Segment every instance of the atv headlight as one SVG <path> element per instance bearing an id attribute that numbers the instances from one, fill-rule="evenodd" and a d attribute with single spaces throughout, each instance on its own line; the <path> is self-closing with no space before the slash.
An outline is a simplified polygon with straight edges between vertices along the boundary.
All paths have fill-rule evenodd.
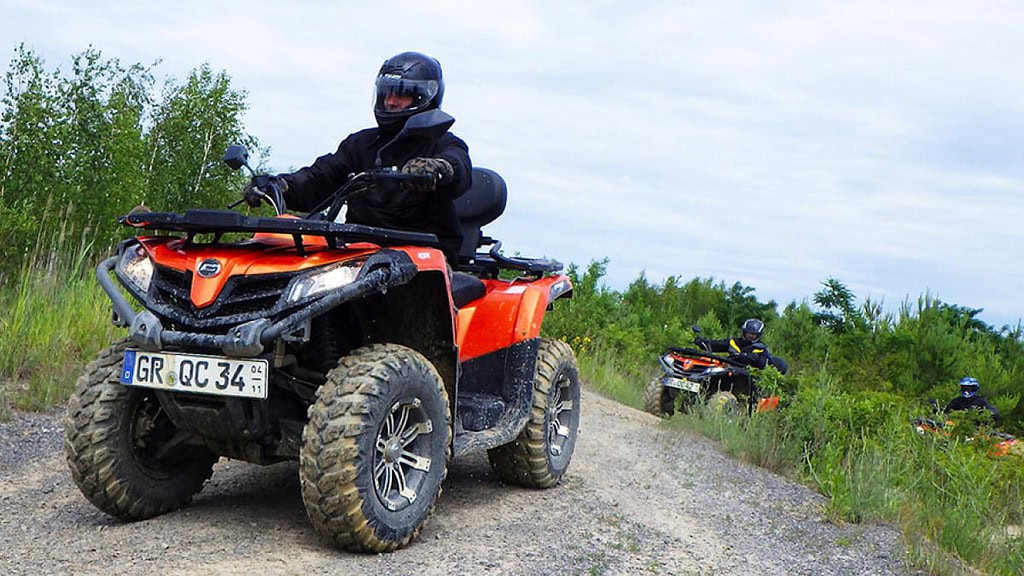
<path id="1" fill-rule="evenodd" d="M 140 244 L 136 244 L 125 248 L 118 261 L 115 269 L 118 276 L 135 287 L 143 293 L 147 292 L 150 286 L 154 270 L 153 262 Z"/>
<path id="2" fill-rule="evenodd" d="M 353 282 L 356 278 L 363 263 L 359 262 L 350 262 L 321 268 L 300 277 L 292 283 L 286 296 L 286 302 L 296 302 L 331 290 L 340 288 Z"/>

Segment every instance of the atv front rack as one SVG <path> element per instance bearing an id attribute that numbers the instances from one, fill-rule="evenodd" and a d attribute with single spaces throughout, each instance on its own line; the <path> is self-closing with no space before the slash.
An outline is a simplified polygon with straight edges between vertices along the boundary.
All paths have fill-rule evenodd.
<path id="1" fill-rule="evenodd" d="M 126 215 L 118 221 L 124 225 L 145 229 L 184 232 L 188 234 L 190 239 L 197 234 L 220 234 L 232 232 L 254 233 L 258 232 L 291 235 L 300 253 L 304 253 L 302 236 L 322 236 L 331 248 L 337 248 L 339 240 L 353 242 L 369 242 L 383 246 L 408 245 L 440 247 L 437 236 L 429 233 L 423 233 L 312 219 L 268 217 L 250 217 L 236 211 L 204 209 L 189 209 L 185 213 L 153 212 L 140 212 Z"/>
<path id="2" fill-rule="evenodd" d="M 708 358 L 718 360 L 738 368 L 749 369 L 748 365 L 728 357 L 715 354 L 702 350 L 691 348 L 683 348 L 671 346 L 666 350 L 680 354 Z"/>

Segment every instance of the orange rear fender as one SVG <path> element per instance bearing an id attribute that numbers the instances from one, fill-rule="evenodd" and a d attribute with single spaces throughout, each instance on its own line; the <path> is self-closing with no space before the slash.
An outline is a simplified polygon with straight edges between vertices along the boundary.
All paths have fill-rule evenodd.
<path id="1" fill-rule="evenodd" d="M 567 276 L 558 275 L 531 281 L 484 280 L 486 293 L 484 297 L 460 309 L 456 319 L 456 343 L 459 348 L 460 361 L 471 359 L 512 345 L 539 336 L 544 314 L 550 302 L 572 290 Z"/>
<path id="2" fill-rule="evenodd" d="M 778 408 L 780 397 L 775 395 L 758 399 L 756 409 L 757 412 L 768 412 L 777 410 Z"/>

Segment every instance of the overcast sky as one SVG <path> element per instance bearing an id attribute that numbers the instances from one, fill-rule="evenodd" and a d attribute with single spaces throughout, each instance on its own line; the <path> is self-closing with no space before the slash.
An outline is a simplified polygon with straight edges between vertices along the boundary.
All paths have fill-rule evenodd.
<path id="1" fill-rule="evenodd" d="M 457 118 L 453 131 L 467 141 L 475 164 L 498 170 L 509 184 L 506 214 L 485 230 L 503 241 L 505 251 L 580 264 L 609 257 L 607 286 L 621 291 L 642 273 L 657 284 L 669 276 L 702 277 L 752 286 L 758 299 L 786 303 L 809 299 L 829 276 L 892 309 L 927 292 L 951 304 L 984 309 L 980 319 L 999 327 L 1024 317 L 1024 226 L 1024 67 L 1024 2 L 923 2 L 603 1 L 296 2 L 0 0 L 0 46 L 4 71 L 20 42 L 44 58 L 48 67 L 69 70 L 70 57 L 91 46 L 124 64 L 154 64 L 156 76 L 181 79 L 202 63 L 229 73 L 234 87 L 249 93 L 245 128 L 271 149 L 270 165 L 280 171 L 306 166 L 349 133 L 373 124 L 371 101 L 374 76 L 385 58 L 409 49 L 439 58 L 447 81 L 443 108 Z"/>

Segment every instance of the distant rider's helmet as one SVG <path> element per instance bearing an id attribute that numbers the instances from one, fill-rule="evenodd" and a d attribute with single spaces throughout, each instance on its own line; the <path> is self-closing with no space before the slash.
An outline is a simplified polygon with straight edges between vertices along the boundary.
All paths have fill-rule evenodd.
<path id="1" fill-rule="evenodd" d="M 440 107 L 444 92 L 444 85 L 440 63 L 435 59 L 417 52 L 404 52 L 386 60 L 381 67 L 376 80 L 374 112 L 378 125 L 384 131 L 397 132 L 404 124 L 408 117 L 419 112 Z M 408 101 L 407 106 L 398 109 L 389 104 L 389 98 L 397 95 Z"/>
<path id="2" fill-rule="evenodd" d="M 760 339 L 764 330 L 764 324 L 761 320 L 754 318 L 746 319 L 741 326 L 742 337 L 749 341 L 756 341 Z"/>
<path id="3" fill-rule="evenodd" d="M 979 383 L 974 377 L 964 377 L 959 383 L 961 391 L 963 397 L 967 398 L 971 398 L 977 395 L 979 388 Z"/>

